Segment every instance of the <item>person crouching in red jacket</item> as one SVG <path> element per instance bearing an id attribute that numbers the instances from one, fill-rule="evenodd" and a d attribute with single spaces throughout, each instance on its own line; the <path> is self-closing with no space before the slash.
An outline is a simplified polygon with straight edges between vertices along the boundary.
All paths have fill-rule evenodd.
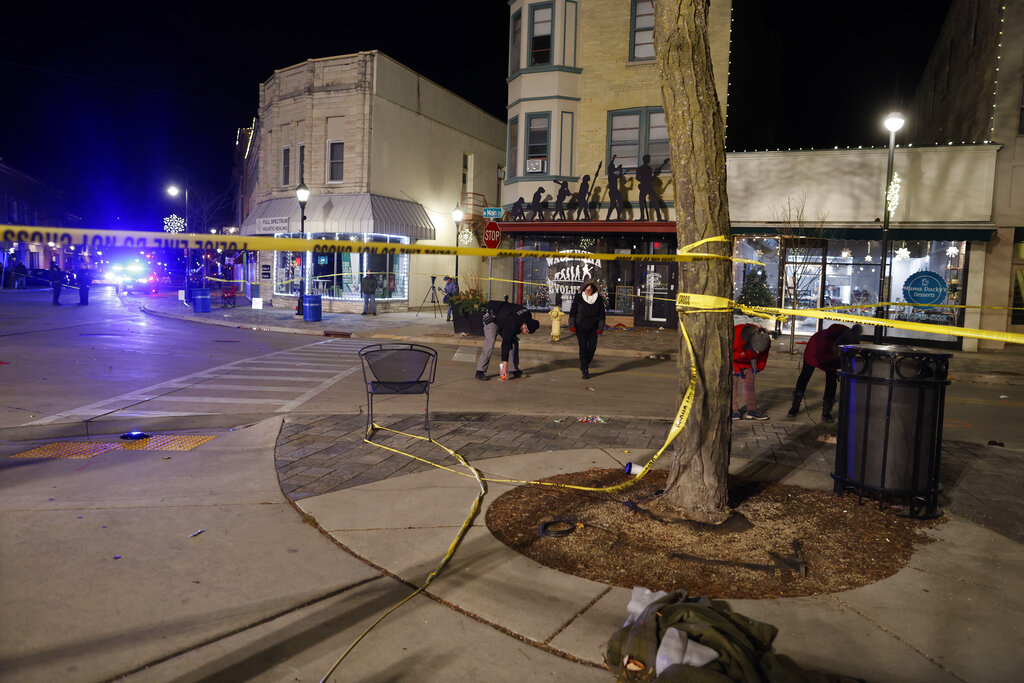
<path id="1" fill-rule="evenodd" d="M 765 368 L 771 344 L 771 336 L 763 327 L 748 323 L 736 325 L 734 329 L 732 407 L 732 419 L 768 420 L 768 415 L 757 410 L 754 381 L 756 374 Z M 741 414 L 738 407 L 739 392 L 741 383 L 747 411 Z"/>

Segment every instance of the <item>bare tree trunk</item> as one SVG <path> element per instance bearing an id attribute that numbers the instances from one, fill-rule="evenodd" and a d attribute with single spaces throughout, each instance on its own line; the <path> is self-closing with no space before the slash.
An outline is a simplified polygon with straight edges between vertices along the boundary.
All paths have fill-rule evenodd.
<path id="1" fill-rule="evenodd" d="M 709 0 L 655 0 L 655 50 L 660 73 L 671 152 L 679 246 L 706 238 L 730 234 L 727 199 L 724 124 L 714 84 L 707 29 Z M 717 524 L 729 516 L 727 501 L 728 465 L 731 446 L 731 385 L 733 325 L 730 313 L 695 313 L 683 317 L 683 326 L 691 341 L 695 357 L 691 358 L 681 337 L 680 369 L 685 391 L 691 362 L 695 364 L 698 384 L 689 421 L 675 442 L 675 453 L 662 501 L 682 517 Z M 680 292 L 732 297 L 732 270 L 729 260 L 709 260 L 680 264 Z M 708 244 L 708 252 L 731 255 L 731 243 Z"/>

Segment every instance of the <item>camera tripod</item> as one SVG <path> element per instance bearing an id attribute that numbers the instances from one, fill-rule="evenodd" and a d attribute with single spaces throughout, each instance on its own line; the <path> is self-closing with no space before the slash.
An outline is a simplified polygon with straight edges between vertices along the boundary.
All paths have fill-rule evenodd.
<path id="1" fill-rule="evenodd" d="M 423 308 L 428 302 L 428 296 L 433 309 L 435 319 L 441 314 L 441 302 L 438 296 L 438 289 L 435 284 L 437 275 L 430 276 L 431 284 L 428 290 L 425 294 L 419 310 L 417 312 L 415 317 L 418 317 Z"/>

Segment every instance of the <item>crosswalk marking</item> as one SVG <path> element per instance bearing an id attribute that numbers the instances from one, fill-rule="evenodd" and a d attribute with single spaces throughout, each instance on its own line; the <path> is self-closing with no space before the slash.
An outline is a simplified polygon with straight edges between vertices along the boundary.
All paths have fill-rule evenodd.
<path id="1" fill-rule="evenodd" d="M 202 413 L 201 409 L 185 413 L 174 409 L 175 404 L 190 403 L 197 406 L 214 404 L 265 406 L 279 412 L 289 412 L 338 382 L 361 369 L 357 353 L 365 344 L 341 340 L 323 340 L 301 347 L 238 360 L 138 389 L 32 421 L 28 425 L 48 424 L 64 419 L 90 419 L 113 413 L 134 417 L 177 416 Z M 251 394 L 280 393 L 280 397 L 255 397 Z M 160 404 L 167 402 L 169 410 L 159 410 Z M 229 394 L 221 396 L 203 395 L 214 392 Z M 251 384 L 238 383 L 245 380 L 257 380 Z"/>

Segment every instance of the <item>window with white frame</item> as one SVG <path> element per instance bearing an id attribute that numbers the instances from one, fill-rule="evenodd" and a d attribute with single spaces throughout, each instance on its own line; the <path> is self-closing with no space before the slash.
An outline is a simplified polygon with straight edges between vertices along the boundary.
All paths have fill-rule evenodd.
<path id="1" fill-rule="evenodd" d="M 526 174 L 542 174 L 548 171 L 550 133 L 550 113 L 545 113 L 527 115 L 526 139 Z"/>
<path id="2" fill-rule="evenodd" d="M 284 147 L 282 150 L 281 165 L 281 186 L 287 186 L 290 184 L 290 153 L 291 151 L 289 147 Z"/>
<path id="3" fill-rule="evenodd" d="M 553 4 L 542 5 L 531 5 L 530 10 L 530 45 L 529 66 L 551 65 L 552 29 Z"/>
<path id="4" fill-rule="evenodd" d="M 344 142 L 340 141 L 328 141 L 328 173 L 327 182 L 331 183 L 342 182 L 344 175 Z"/>
<path id="5" fill-rule="evenodd" d="M 653 39 L 654 13 L 653 0 L 632 0 L 631 34 L 630 59 L 635 61 L 646 60 L 653 60 L 655 56 Z"/>
<path id="6" fill-rule="evenodd" d="M 608 138 L 609 162 L 614 155 L 616 165 L 621 164 L 625 170 L 634 170 L 639 166 L 644 155 L 650 155 L 652 165 L 658 166 L 669 157 L 669 144 L 664 112 L 661 108 L 650 107 L 609 112 L 608 127 Z M 671 168 L 666 164 L 665 169 Z"/>

